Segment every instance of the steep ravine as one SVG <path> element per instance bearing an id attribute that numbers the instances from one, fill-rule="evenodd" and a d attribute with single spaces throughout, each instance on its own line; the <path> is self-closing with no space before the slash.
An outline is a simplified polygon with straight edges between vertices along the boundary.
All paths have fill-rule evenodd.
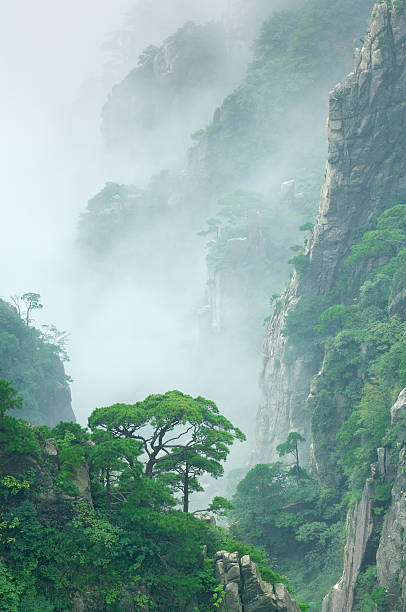
<path id="1" fill-rule="evenodd" d="M 328 157 L 317 222 L 312 239 L 305 251 L 307 262 L 300 274 L 295 273 L 270 323 L 265 341 L 261 380 L 262 394 L 257 419 L 257 460 L 268 461 L 276 459 L 276 446 L 283 441 L 291 430 L 301 431 L 310 442 L 311 418 L 306 406 L 312 379 L 321 366 L 321 360 L 307 362 L 301 358 L 289 359 L 288 344 L 283 332 L 287 316 L 304 299 L 313 296 L 327 296 L 343 269 L 344 261 L 360 231 L 377 214 L 381 212 L 406 189 L 406 142 L 404 138 L 406 123 L 406 18 L 403 2 L 380 2 L 375 5 L 369 30 L 362 49 L 356 49 L 354 71 L 330 93 L 329 103 L 328 138 Z M 346 303 L 351 303 L 357 287 L 357 274 L 355 271 L 351 290 L 340 298 Z M 313 450 L 316 463 L 320 461 L 317 445 Z M 307 444 L 307 460 L 310 455 L 310 443 Z"/>

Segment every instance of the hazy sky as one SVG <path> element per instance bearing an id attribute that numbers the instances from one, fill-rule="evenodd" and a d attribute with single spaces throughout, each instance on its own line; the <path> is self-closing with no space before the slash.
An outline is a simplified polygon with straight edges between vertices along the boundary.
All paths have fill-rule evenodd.
<path id="1" fill-rule="evenodd" d="M 125 16 L 137 4 L 132 0 L 0 0 L 0 72 L 3 91 L 0 100 L 0 162 L 2 221 L 0 247 L 2 266 L 0 297 L 36 290 L 41 294 L 45 308 L 37 317 L 37 324 L 50 323 L 72 334 L 69 350 L 71 361 L 66 370 L 73 376 L 73 407 L 81 424 L 96 406 L 119 401 L 135 401 L 148 392 L 161 392 L 176 387 L 193 394 L 204 394 L 229 406 L 224 410 L 232 417 L 235 409 L 231 389 L 242 387 L 240 402 L 252 416 L 257 404 L 257 363 L 242 361 L 228 372 L 228 384 L 222 384 L 222 374 L 212 360 L 208 359 L 208 370 L 194 378 L 187 349 L 196 332 L 196 310 L 203 305 L 205 280 L 204 250 L 193 270 L 188 257 L 170 276 L 164 270 L 156 283 L 143 268 L 119 267 L 114 279 L 107 278 L 104 285 L 80 257 L 75 242 L 78 216 L 85 208 L 87 200 L 100 190 L 106 181 L 132 182 L 134 167 L 118 162 L 106 154 L 100 132 L 101 108 L 111 87 L 123 77 L 131 66 L 127 57 L 119 64 L 101 46 L 128 22 Z M 139 0 L 137 17 L 132 26 L 137 33 L 135 55 L 149 44 L 158 44 L 188 19 L 205 20 L 223 15 L 224 6 L 241 0 Z M 254 6 L 263 6 L 263 1 L 252 0 Z M 165 238 L 163 234 L 157 242 L 164 245 Z"/>
<path id="2" fill-rule="evenodd" d="M 0 72 L 3 91 L 0 101 L 0 118 L 2 129 L 0 144 L 0 168 L 3 190 L 3 217 L 8 229 L 2 239 L 0 247 L 4 262 L 16 249 L 31 249 L 30 257 L 42 257 L 44 249 L 60 246 L 61 237 L 69 239 L 74 228 L 78 212 L 106 180 L 125 180 L 126 171 L 118 167 L 111 168 L 104 158 L 99 129 L 101 107 L 112 84 L 109 80 L 100 80 L 105 64 L 111 59 L 101 47 L 111 33 L 123 27 L 125 16 L 136 4 L 133 0 L 35 0 L 0 0 Z M 187 18 L 195 15 L 200 2 L 181 0 L 155 0 L 156 22 L 151 22 L 151 1 L 142 0 L 140 15 L 140 50 L 150 42 L 158 42 Z M 25 286 L 25 281 L 14 267 L 7 279 Z M 208 0 L 202 13 L 205 18 L 216 3 Z M 23 257 L 22 272 L 27 271 L 27 260 Z M 41 247 L 35 255 L 31 250 L 39 243 Z M 12 257 L 14 266 L 19 265 L 19 257 Z M 35 284 L 35 278 L 29 273 L 26 278 Z M 178 10 L 185 7 L 186 15 Z M 117 79 L 124 75 L 118 72 Z"/>
<path id="3" fill-rule="evenodd" d="M 97 294 L 100 288 L 88 269 L 85 273 L 74 248 L 77 220 L 88 199 L 98 191 L 107 180 L 129 181 L 128 170 L 115 166 L 105 157 L 99 127 L 101 107 L 114 80 L 123 77 L 118 66 L 116 75 L 105 71 L 105 64 L 111 59 L 101 47 L 111 33 L 122 28 L 126 13 L 135 5 L 132 0 L 87 1 L 29 0 L 0 0 L 0 70 L 3 93 L 0 99 L 0 117 L 2 129 L 0 144 L 0 171 L 2 190 L 2 237 L 0 243 L 0 254 L 3 264 L 0 291 L 2 297 L 37 290 L 42 296 L 45 308 L 37 319 L 37 323 L 51 323 L 72 333 L 70 349 L 72 361 L 67 368 L 76 381 L 73 387 L 74 408 L 82 422 L 97 403 L 114 399 L 122 388 L 129 389 L 134 383 L 130 376 L 142 364 L 147 386 L 159 375 L 154 369 L 157 344 L 171 328 L 177 334 L 179 322 L 163 317 L 156 296 L 141 294 L 134 278 L 127 279 L 126 270 L 106 295 Z M 158 43 L 189 17 L 209 18 L 211 8 L 217 15 L 220 3 L 207 2 L 202 11 L 200 2 L 180 0 L 155 0 L 156 22 L 151 21 L 151 2 L 143 0 L 139 9 L 140 50 L 150 42 Z M 128 322 L 140 318 L 149 309 L 149 325 L 130 331 Z M 141 300 L 137 312 L 128 305 Z M 170 370 L 165 366 L 165 384 L 169 381 Z M 193 326 L 192 312 L 188 310 L 189 326 Z M 152 347 L 147 355 L 149 339 Z"/>

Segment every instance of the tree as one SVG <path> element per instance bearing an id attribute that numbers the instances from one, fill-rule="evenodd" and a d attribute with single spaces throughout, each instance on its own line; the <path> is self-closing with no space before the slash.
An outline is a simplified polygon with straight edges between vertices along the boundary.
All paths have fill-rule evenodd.
<path id="1" fill-rule="evenodd" d="M 11 301 L 15 308 L 19 316 L 24 320 L 27 327 L 28 327 L 31 321 L 30 314 L 32 310 L 39 310 L 43 308 L 43 306 L 40 302 L 41 298 L 40 294 L 32 292 L 28 292 L 20 296 L 16 295 L 10 297 Z M 24 314 L 21 307 L 21 300 L 24 304 L 25 308 Z"/>
<path id="2" fill-rule="evenodd" d="M 13 388 L 10 382 L 4 379 L 0 379 L 0 408 L 1 426 L 3 429 L 4 421 L 4 416 L 6 411 L 18 409 L 22 409 L 23 405 L 23 400 L 19 395 L 17 390 Z"/>
<path id="3" fill-rule="evenodd" d="M 42 335 L 42 339 L 48 344 L 49 344 L 55 348 L 62 361 L 65 362 L 71 361 L 67 352 L 67 345 L 69 340 L 70 334 L 67 332 L 58 330 L 55 325 L 42 325 L 43 330 Z"/>
<path id="4" fill-rule="evenodd" d="M 306 441 L 304 437 L 297 432 L 290 432 L 285 442 L 277 446 L 277 451 L 280 457 L 282 457 L 288 454 L 292 454 L 295 459 L 296 471 L 298 479 L 300 476 L 299 453 L 298 448 L 298 443 Z"/>
<path id="5" fill-rule="evenodd" d="M 225 516 L 229 512 L 234 509 L 234 505 L 227 499 L 223 497 L 216 496 L 208 507 L 204 509 L 200 509 L 193 512 L 193 515 L 206 514 L 206 513 L 213 514 L 219 516 Z"/>
<path id="6" fill-rule="evenodd" d="M 190 492 L 197 489 L 197 477 L 207 472 L 217 477 L 223 473 L 220 462 L 226 459 L 231 446 L 235 440 L 245 441 L 245 435 L 220 413 L 215 403 L 200 396 L 195 398 L 175 390 L 161 395 L 150 395 L 145 400 L 132 405 L 120 404 L 96 409 L 89 418 L 89 426 L 92 431 L 105 430 L 115 438 L 131 439 L 140 441 L 146 458 L 145 467 L 145 476 L 152 478 L 168 473 L 168 479 L 177 488 L 182 487 L 185 511 L 188 510 Z"/>
<path id="7" fill-rule="evenodd" d="M 201 444 L 197 444 L 194 448 L 179 449 L 175 448 L 174 452 L 161 462 L 158 468 L 159 473 L 167 473 L 168 476 L 167 481 L 172 487 L 172 488 L 181 492 L 183 501 L 183 512 L 189 512 L 189 501 L 190 493 L 200 491 L 204 491 L 197 478 L 206 473 L 215 478 L 222 476 L 224 472 L 223 466 L 219 462 L 226 459 L 228 453 L 228 449 L 221 449 L 219 450 L 212 446 L 212 436 L 207 436 Z"/>
<path id="8" fill-rule="evenodd" d="M 112 504 L 121 502 L 126 499 L 127 493 L 119 488 L 120 479 L 125 470 L 129 469 L 139 476 L 141 475 L 142 468 L 138 458 L 142 453 L 141 442 L 128 438 L 118 439 L 111 436 L 108 432 L 102 430 L 98 430 L 93 434 L 92 441 L 95 444 L 91 450 L 89 455 L 91 471 L 97 475 L 100 483 L 105 491 L 106 505 L 109 510 Z"/>
<path id="9" fill-rule="evenodd" d="M 356 243 L 352 248 L 352 254 L 346 259 L 345 263 L 346 267 L 355 265 L 361 258 L 372 258 L 383 255 L 390 257 L 396 256 L 400 248 L 404 247 L 406 243 L 406 204 L 400 204 L 386 210 L 379 218 L 375 230 L 365 232 L 360 242 Z"/>

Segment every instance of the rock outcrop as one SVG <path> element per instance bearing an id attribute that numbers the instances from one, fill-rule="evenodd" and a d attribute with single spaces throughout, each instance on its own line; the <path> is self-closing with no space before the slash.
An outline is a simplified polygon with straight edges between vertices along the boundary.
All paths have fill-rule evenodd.
<path id="1" fill-rule="evenodd" d="M 385 519 L 376 558 L 377 562 L 377 573 L 379 584 L 386 589 L 388 609 L 404 612 L 406 608 L 406 569 L 405 565 L 406 545 L 405 535 L 406 531 L 406 450 L 404 446 L 406 439 L 406 389 L 404 389 L 399 396 L 391 411 L 392 425 L 396 430 L 400 450 L 397 474 L 392 492 L 392 502 Z"/>
<path id="2" fill-rule="evenodd" d="M 356 583 L 366 555 L 371 536 L 374 530 L 374 516 L 372 506 L 372 499 L 375 493 L 375 482 L 371 479 L 366 483 L 361 500 L 352 507 L 349 512 L 347 517 L 346 534 L 346 543 L 344 551 L 344 569 L 342 577 L 329 594 L 324 598 L 322 612 L 351 612 L 353 606 Z"/>
<path id="3" fill-rule="evenodd" d="M 271 612 L 277 610 L 287 612 L 299 612 L 299 606 L 291 597 L 285 585 L 280 583 L 272 585 L 262 580 L 258 566 L 246 555 L 239 559 L 238 553 L 229 553 L 225 551 L 219 551 L 215 557 L 215 567 L 217 580 L 225 587 L 224 612 Z"/>
<path id="4" fill-rule="evenodd" d="M 378 448 L 378 461 L 371 466 L 372 477 L 366 482 L 361 500 L 352 506 L 347 517 L 347 532 L 344 553 L 344 571 L 341 579 L 323 601 L 323 612 L 352 612 L 358 577 L 369 565 L 377 565 L 378 586 L 385 588 L 388 610 L 395 610 L 403 612 L 406 608 L 406 569 L 404 565 L 406 550 L 404 535 L 406 531 L 406 455 L 404 445 L 406 438 L 405 434 L 406 414 L 406 389 L 403 389 L 391 410 L 392 425 L 398 437 L 399 459 L 397 465 L 391 462 L 387 449 Z M 392 501 L 383 521 L 381 513 L 373 511 L 376 501 L 377 485 L 393 481 L 396 472 L 396 476 L 392 492 Z"/>
<path id="5" fill-rule="evenodd" d="M 120 152 L 158 157 L 161 164 L 168 165 L 169 160 L 174 161 L 174 141 L 178 152 L 188 146 L 191 133 L 208 120 L 212 111 L 240 77 L 244 64 L 240 66 L 234 55 L 231 59 L 225 28 L 221 23 L 196 24 L 190 21 L 166 39 L 160 47 L 150 46 L 141 54 L 137 67 L 130 71 L 123 81 L 114 86 L 102 111 L 102 130 L 110 149 Z"/>
<path id="6" fill-rule="evenodd" d="M 36 457 L 32 455 L 6 452 L 0 449 L 0 475 L 5 474 L 18 478 L 30 471 L 34 478 L 32 488 L 35 492 L 33 500 L 38 512 L 38 516 L 49 521 L 63 524 L 71 519 L 73 502 L 84 501 L 92 508 L 93 504 L 91 493 L 89 470 L 85 457 L 73 468 L 68 480 L 74 489 L 74 493 L 61 490 L 60 477 L 60 460 L 58 454 L 58 450 L 55 439 L 51 438 L 41 443 L 40 457 Z"/>
<path id="7" fill-rule="evenodd" d="M 311 240 L 305 251 L 307 266 L 298 276 L 296 272 L 270 324 L 265 341 L 261 378 L 262 396 L 257 417 L 257 435 L 258 459 L 265 462 L 274 459 L 276 446 L 283 441 L 291 430 L 299 431 L 307 437 L 311 429 L 310 417 L 304 410 L 312 379 L 319 369 L 320 363 L 309 363 L 297 358 L 293 363 L 287 357 L 287 340 L 282 333 L 288 313 L 295 309 L 300 301 L 311 296 L 327 296 L 337 279 L 359 231 L 376 214 L 384 210 L 395 196 L 406 193 L 406 141 L 404 137 L 406 125 L 406 15 L 403 2 L 392 1 L 375 3 L 370 28 L 362 48 L 356 50 L 354 71 L 331 92 L 329 102 L 328 136 L 329 152 L 317 223 Z M 341 298 L 350 303 L 354 296 L 346 295 Z M 357 278 L 352 281 L 356 289 Z M 317 461 L 317 447 L 314 455 Z"/>

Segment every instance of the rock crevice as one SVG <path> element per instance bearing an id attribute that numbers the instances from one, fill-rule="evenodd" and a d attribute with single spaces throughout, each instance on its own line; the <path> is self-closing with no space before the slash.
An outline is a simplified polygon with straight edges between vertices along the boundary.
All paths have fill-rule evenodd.
<path id="1" fill-rule="evenodd" d="M 286 612 L 300 612 L 299 606 L 291 597 L 285 585 L 281 583 L 277 584 L 271 584 L 264 581 L 261 576 L 258 566 L 246 555 L 239 559 L 238 553 L 229 553 L 225 551 L 219 551 L 214 558 L 217 581 L 225 587 L 224 606 L 224 612 L 271 612 L 276 610 Z"/>

